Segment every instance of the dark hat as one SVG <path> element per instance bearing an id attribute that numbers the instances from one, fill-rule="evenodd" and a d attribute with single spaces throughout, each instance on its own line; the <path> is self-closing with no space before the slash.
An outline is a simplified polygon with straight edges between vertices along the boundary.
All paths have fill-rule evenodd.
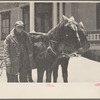
<path id="1" fill-rule="evenodd" d="M 15 26 L 20 26 L 24 27 L 24 23 L 21 21 L 16 21 L 15 24 Z"/>

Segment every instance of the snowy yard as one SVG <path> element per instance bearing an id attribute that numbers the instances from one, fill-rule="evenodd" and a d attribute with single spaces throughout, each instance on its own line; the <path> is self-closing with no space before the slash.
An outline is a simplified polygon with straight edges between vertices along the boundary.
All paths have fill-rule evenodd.
<path id="1" fill-rule="evenodd" d="M 73 57 L 75 58 L 71 58 L 69 62 L 68 71 L 68 79 L 69 83 L 78 82 L 78 83 L 81 82 L 85 83 L 86 82 L 100 82 L 100 63 L 95 61 L 89 60 L 85 58 L 81 57 Z M 63 83 L 61 68 L 61 66 L 59 66 L 58 77 L 58 83 Z M 3 72 L 3 73 L 1 77 L 0 78 L 0 82 L 2 82 L 6 83 L 6 73 L 4 69 Z M 36 69 L 32 71 L 32 76 L 35 83 L 37 82 L 37 71 Z M 43 79 L 45 83 L 45 72 L 44 74 L 44 79 Z"/>

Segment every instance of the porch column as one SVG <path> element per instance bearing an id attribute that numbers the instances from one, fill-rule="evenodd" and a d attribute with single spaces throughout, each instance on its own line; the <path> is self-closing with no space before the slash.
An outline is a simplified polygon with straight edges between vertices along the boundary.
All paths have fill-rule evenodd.
<path id="1" fill-rule="evenodd" d="M 35 29 L 35 13 L 34 2 L 31 2 L 30 5 L 30 31 L 36 30 Z"/>
<path id="2" fill-rule="evenodd" d="M 1 28 L 1 21 L 2 23 L 1 18 L 1 13 L 0 15 L 0 40 L 1 42 L 1 37 L 2 33 Z"/>
<path id="3" fill-rule="evenodd" d="M 52 10 L 53 13 L 53 26 L 54 28 L 57 24 L 57 3 L 53 3 L 53 9 L 52 7 L 53 11 Z"/>
<path id="4" fill-rule="evenodd" d="M 63 10 L 63 3 L 60 3 L 59 9 L 59 13 L 60 19 L 59 17 L 61 23 L 62 20 Z"/>

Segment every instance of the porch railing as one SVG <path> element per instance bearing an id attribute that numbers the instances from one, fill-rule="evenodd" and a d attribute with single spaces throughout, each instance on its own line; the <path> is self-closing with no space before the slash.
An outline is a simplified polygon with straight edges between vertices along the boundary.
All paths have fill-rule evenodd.
<path id="1" fill-rule="evenodd" d="M 88 34 L 87 38 L 90 43 L 90 49 L 93 50 L 100 50 L 100 30 L 96 30 L 92 31 L 87 31 L 87 35 Z"/>

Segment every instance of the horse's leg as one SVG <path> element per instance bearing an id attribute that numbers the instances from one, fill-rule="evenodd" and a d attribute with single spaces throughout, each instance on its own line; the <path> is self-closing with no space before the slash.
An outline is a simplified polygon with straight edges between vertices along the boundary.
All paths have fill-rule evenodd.
<path id="1" fill-rule="evenodd" d="M 54 67 L 53 70 L 53 82 L 57 82 L 58 74 L 58 70 L 59 66 L 58 62 L 57 62 Z"/>
<path id="2" fill-rule="evenodd" d="M 46 82 L 51 82 L 51 79 L 52 69 L 48 70 L 46 70 Z"/>
<path id="3" fill-rule="evenodd" d="M 63 80 L 64 82 L 68 82 L 68 70 L 67 72 L 68 66 L 69 58 L 63 58 L 61 62 L 62 70 L 62 74 Z"/>
<path id="4" fill-rule="evenodd" d="M 33 82 L 32 75 L 32 70 L 30 68 L 27 72 L 29 82 Z"/>
<path id="5" fill-rule="evenodd" d="M 43 82 L 44 69 L 42 69 L 38 68 L 37 71 L 37 79 L 38 77 L 37 82 Z"/>

